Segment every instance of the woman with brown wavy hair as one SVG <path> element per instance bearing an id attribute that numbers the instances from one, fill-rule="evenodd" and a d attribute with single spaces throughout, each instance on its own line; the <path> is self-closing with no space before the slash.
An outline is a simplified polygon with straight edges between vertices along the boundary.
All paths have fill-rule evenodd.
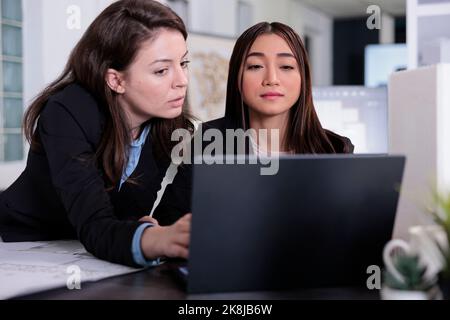
<path id="1" fill-rule="evenodd" d="M 299 35 L 289 26 L 276 22 L 271 23 L 263 22 L 251 27 L 240 36 L 235 45 L 230 62 L 228 81 L 225 118 L 213 121 L 203 125 L 204 130 L 212 127 L 224 130 L 225 128 L 254 129 L 257 134 L 260 129 L 267 129 L 268 134 L 267 141 L 258 141 L 259 134 L 252 142 L 253 151 L 260 151 L 264 153 L 271 151 L 300 154 L 305 153 L 319 154 L 324 153 L 349 153 L 353 151 L 353 146 L 349 139 L 322 128 L 314 108 L 312 93 L 311 74 L 306 50 Z M 273 129 L 279 133 L 278 150 L 266 150 L 272 139 L 270 135 Z"/>
<path id="2" fill-rule="evenodd" d="M 158 212 L 157 220 L 168 226 L 163 227 L 151 218 L 138 219 L 149 214 L 153 207 L 165 173 L 170 163 L 171 133 L 178 128 L 192 129 L 191 123 L 183 111 L 187 85 L 187 35 L 184 23 L 171 9 L 153 0 L 120 0 L 109 6 L 93 22 L 75 47 L 61 76 L 38 95 L 27 111 L 24 120 L 24 132 L 31 145 L 26 169 L 14 184 L 0 196 L 0 235 L 4 241 L 12 242 L 78 238 L 93 255 L 103 259 L 132 266 L 145 266 L 157 264 L 159 257 L 188 257 L 190 215 L 179 214 L 184 208 L 188 213 L 189 207 L 184 201 L 185 196 L 172 192 L 168 202 L 180 209 L 175 213 Z"/>

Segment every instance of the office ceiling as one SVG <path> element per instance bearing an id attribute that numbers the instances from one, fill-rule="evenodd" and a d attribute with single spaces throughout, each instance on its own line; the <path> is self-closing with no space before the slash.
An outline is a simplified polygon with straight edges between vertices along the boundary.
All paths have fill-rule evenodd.
<path id="1" fill-rule="evenodd" d="M 297 0 L 308 6 L 317 9 L 334 18 L 345 18 L 366 16 L 367 7 L 370 5 L 379 5 L 382 11 L 395 16 L 406 16 L 406 0 Z"/>

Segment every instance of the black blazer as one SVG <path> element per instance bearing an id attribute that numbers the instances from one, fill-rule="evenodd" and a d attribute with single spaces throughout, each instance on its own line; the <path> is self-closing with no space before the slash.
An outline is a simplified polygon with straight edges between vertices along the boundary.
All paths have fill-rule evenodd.
<path id="1" fill-rule="evenodd" d="M 139 184 L 124 183 L 120 191 L 116 189 L 109 192 L 105 191 L 105 182 L 102 177 L 103 173 L 91 160 L 100 142 L 105 122 L 105 118 L 98 103 L 87 91 L 75 83 L 50 98 L 41 115 L 37 125 L 37 132 L 43 147 L 40 151 L 30 151 L 26 168 L 19 178 L 0 196 L 0 234 L 4 242 L 36 241 L 78 238 L 89 252 L 102 259 L 131 266 L 135 266 L 131 251 L 132 238 L 139 225 L 138 218 L 149 214 L 152 208 L 169 162 L 154 156 L 152 138 L 150 133 L 143 148 L 138 166 L 132 176 Z M 190 187 L 190 181 L 183 181 L 184 174 L 180 168 L 180 173 L 170 191 L 164 198 L 155 215 L 162 225 L 171 224 L 189 211 L 189 202 L 185 190 Z"/>

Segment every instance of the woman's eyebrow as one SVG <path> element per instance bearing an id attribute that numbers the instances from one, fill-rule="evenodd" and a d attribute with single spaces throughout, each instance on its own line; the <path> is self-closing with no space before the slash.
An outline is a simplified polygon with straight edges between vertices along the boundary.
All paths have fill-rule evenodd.
<path id="1" fill-rule="evenodd" d="M 247 57 L 248 58 L 254 56 L 261 57 L 265 56 L 264 53 L 260 52 L 251 52 L 253 53 L 249 53 Z"/>
<path id="2" fill-rule="evenodd" d="M 248 54 L 247 58 L 255 56 L 258 57 L 264 57 L 265 55 L 264 53 L 260 52 L 253 52 L 249 54 Z M 278 53 L 277 56 L 280 57 L 289 57 L 294 58 L 296 57 L 292 54 L 290 53 Z"/>
<path id="3" fill-rule="evenodd" d="M 278 54 L 277 55 L 277 56 L 282 57 L 290 57 L 295 59 L 295 56 L 293 54 L 289 53 L 280 53 Z"/>
<path id="4" fill-rule="evenodd" d="M 162 62 L 165 63 L 169 63 L 174 61 L 171 59 L 159 59 L 157 60 L 156 60 L 149 64 L 151 65 Z M 185 51 L 187 52 L 182 56 L 182 59 L 186 57 L 188 55 L 189 51 Z"/>

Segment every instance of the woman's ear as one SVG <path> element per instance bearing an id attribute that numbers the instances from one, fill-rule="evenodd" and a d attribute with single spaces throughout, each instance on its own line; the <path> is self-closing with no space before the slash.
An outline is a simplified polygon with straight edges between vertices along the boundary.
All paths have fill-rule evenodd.
<path id="1" fill-rule="evenodd" d="M 124 94 L 125 92 L 125 85 L 124 87 L 125 82 L 123 78 L 123 74 L 120 72 L 114 69 L 108 69 L 105 76 L 105 80 L 110 89 L 119 94 Z"/>

